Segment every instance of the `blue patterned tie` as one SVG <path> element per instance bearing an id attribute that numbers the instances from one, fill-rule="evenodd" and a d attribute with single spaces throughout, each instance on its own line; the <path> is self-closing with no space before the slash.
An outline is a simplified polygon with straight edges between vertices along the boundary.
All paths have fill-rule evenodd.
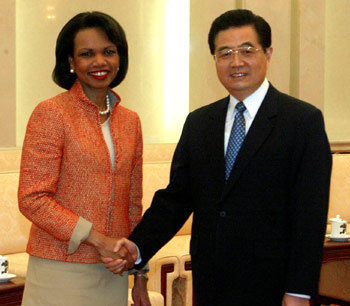
<path id="1" fill-rule="evenodd" d="M 232 128 L 227 148 L 225 158 L 225 177 L 227 181 L 229 177 L 232 169 L 232 168 L 237 156 L 241 146 L 245 137 L 245 119 L 243 113 L 246 109 L 246 108 L 243 102 L 239 102 L 235 107 L 237 111 L 235 117 Z"/>

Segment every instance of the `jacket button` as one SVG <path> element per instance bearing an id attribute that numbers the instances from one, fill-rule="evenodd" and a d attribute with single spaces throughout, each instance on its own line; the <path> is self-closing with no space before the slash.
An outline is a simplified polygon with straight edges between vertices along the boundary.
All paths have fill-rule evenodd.
<path id="1" fill-rule="evenodd" d="M 225 211 L 221 211 L 220 213 L 220 217 L 225 217 L 226 216 L 226 212 Z"/>

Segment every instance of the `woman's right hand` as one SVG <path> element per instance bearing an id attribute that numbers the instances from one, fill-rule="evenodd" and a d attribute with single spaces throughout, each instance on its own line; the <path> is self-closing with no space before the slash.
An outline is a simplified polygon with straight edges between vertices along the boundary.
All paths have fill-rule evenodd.
<path id="1" fill-rule="evenodd" d="M 127 259 L 127 260 L 131 260 L 131 268 L 137 260 L 139 256 L 137 248 L 135 244 L 131 241 L 126 238 L 121 238 L 121 239 L 117 241 L 116 247 L 114 251 L 118 252 L 118 249 L 123 255 L 125 251 L 126 252 L 129 253 L 123 257 Z M 109 257 L 103 257 L 102 255 L 101 259 L 107 269 L 116 274 L 121 274 L 123 270 L 125 270 L 123 266 L 120 264 L 120 260 L 119 259 L 115 260 L 113 258 Z"/>
<path id="2" fill-rule="evenodd" d="M 131 269 L 134 265 L 134 260 L 131 255 L 125 247 L 117 245 L 117 239 L 103 235 L 102 233 L 95 231 L 97 230 L 92 229 L 90 234 L 88 238 L 87 238 L 85 242 L 95 247 L 101 256 L 105 258 L 111 258 L 117 260 L 117 265 L 125 270 Z"/>

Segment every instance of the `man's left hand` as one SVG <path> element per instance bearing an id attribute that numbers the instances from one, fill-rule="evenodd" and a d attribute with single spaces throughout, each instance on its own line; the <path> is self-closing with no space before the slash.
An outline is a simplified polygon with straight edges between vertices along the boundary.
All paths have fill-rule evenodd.
<path id="1" fill-rule="evenodd" d="M 131 305 L 136 306 L 151 306 L 151 305 L 147 289 L 147 279 L 143 277 L 135 277 L 135 281 L 134 286 L 132 290 L 132 298 L 134 303 Z"/>

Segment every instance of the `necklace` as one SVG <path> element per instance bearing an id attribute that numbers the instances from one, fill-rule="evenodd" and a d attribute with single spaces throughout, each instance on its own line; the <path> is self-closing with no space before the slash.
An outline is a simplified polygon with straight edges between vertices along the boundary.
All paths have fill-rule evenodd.
<path id="1" fill-rule="evenodd" d="M 103 116 L 104 115 L 108 114 L 110 111 L 110 102 L 108 94 L 106 94 L 106 110 L 102 111 L 99 111 L 99 114 Z"/>

